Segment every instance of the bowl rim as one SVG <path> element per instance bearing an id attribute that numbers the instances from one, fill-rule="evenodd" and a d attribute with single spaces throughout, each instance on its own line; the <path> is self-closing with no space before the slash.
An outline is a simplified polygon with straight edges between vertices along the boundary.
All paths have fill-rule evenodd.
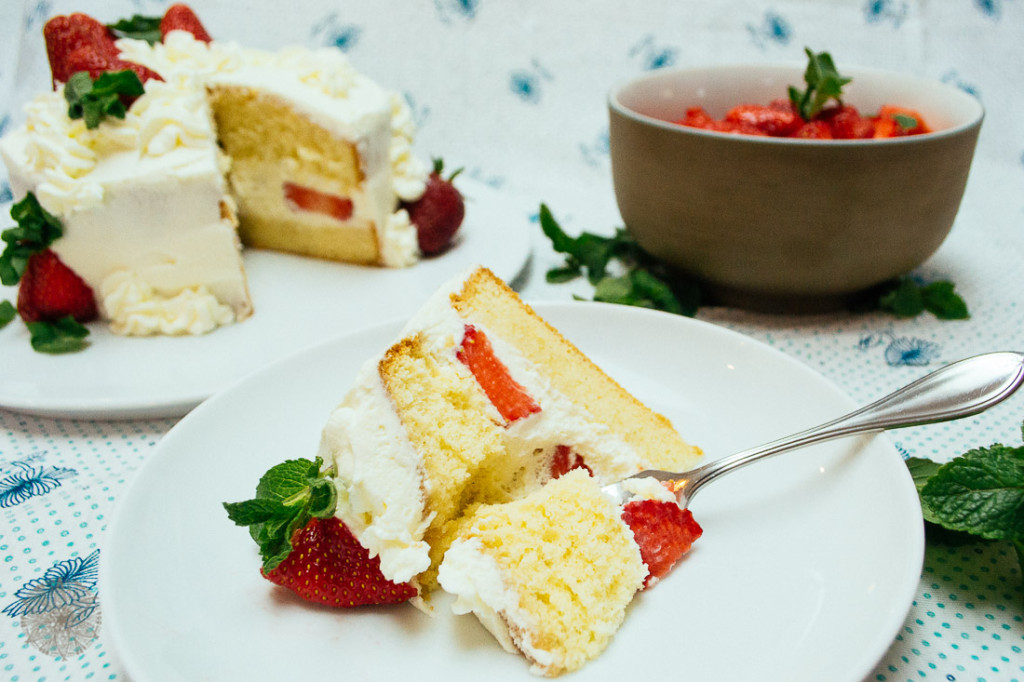
<path id="1" fill-rule="evenodd" d="M 747 135 L 702 129 L 683 125 L 637 112 L 621 102 L 620 97 L 627 88 L 650 81 L 669 78 L 679 74 L 754 72 L 796 72 L 801 80 L 807 65 L 794 62 L 752 62 L 697 65 L 688 67 L 668 67 L 656 69 L 621 81 L 610 89 L 607 98 L 609 110 L 633 121 L 679 134 L 733 141 L 742 144 L 750 144 L 822 146 L 830 148 L 881 145 L 912 145 L 958 135 L 980 126 L 985 116 L 984 106 L 978 98 L 954 86 L 939 80 L 913 74 L 869 67 L 853 66 L 842 68 L 842 75 L 853 77 L 896 78 L 921 84 L 938 90 L 958 99 L 974 110 L 967 121 L 954 126 L 919 135 L 885 138 L 851 139 L 817 139 Z"/>

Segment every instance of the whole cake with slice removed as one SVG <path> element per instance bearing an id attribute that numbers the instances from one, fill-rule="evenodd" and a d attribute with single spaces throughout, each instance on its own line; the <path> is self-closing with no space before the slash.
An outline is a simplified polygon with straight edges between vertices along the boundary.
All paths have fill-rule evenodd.
<path id="1" fill-rule="evenodd" d="M 680 509 L 667 489 L 650 480 L 633 481 L 634 498 L 619 508 L 601 493 L 600 486 L 648 468 L 687 470 L 699 459 L 700 451 L 682 439 L 666 418 L 653 412 L 609 377 L 488 270 L 477 267 L 444 285 L 406 325 L 397 341 L 363 365 L 347 395 L 327 419 L 316 458 L 279 464 L 260 482 L 255 500 L 225 505 L 233 521 L 250 528 L 262 551 L 264 576 L 312 600 L 343 605 L 411 600 L 430 611 L 432 594 L 439 588 L 456 595 L 457 612 L 474 612 L 505 648 L 525 654 L 538 674 L 555 675 L 577 668 L 605 648 L 636 591 L 661 579 L 701 532 L 688 511 Z M 327 526 L 361 551 L 360 574 L 376 576 L 359 598 L 331 582 L 351 569 L 334 559 L 336 543 L 322 541 L 316 562 L 307 548 L 296 561 L 293 546 L 307 527 Z"/>
<path id="2" fill-rule="evenodd" d="M 28 259 L 41 252 L 73 275 L 63 278 L 75 295 L 68 296 L 37 278 L 27 284 L 17 307 L 26 321 L 53 321 L 69 316 L 82 323 L 97 316 L 110 321 L 115 332 L 130 335 L 203 333 L 249 316 L 253 309 L 240 249 L 244 245 L 358 264 L 404 267 L 447 248 L 464 215 L 460 197 L 438 163 L 433 170 L 412 152 L 415 125 L 404 100 L 357 71 L 339 50 L 292 48 L 271 52 L 213 40 L 187 5 L 173 5 L 162 18 L 139 18 L 107 26 L 84 14 L 54 17 L 43 27 L 54 88 L 28 102 L 25 123 L 0 140 L 0 153 L 8 169 L 12 191 L 27 221 L 4 233 L 5 251 L 0 258 L 0 275 L 8 286 L 41 268 L 27 268 Z M 62 305 L 61 298 L 78 300 L 92 294 L 93 307 Z M 460 201 L 450 204 L 453 190 Z"/>

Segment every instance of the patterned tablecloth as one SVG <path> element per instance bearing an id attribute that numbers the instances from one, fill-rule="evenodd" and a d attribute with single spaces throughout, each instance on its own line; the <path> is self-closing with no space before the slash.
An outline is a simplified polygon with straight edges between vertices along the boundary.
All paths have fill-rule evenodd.
<path id="1" fill-rule="evenodd" d="M 524 0 L 377 0 L 373 2 L 298 0 L 284 12 L 280 3 L 197 0 L 193 3 L 212 35 L 270 48 L 291 44 L 335 45 L 366 73 L 407 95 L 420 126 L 419 145 L 424 155 L 443 155 L 479 181 L 551 207 L 568 231 L 610 232 L 620 223 L 611 190 L 605 98 L 610 85 L 646 70 L 675 66 L 745 61 L 801 61 L 803 46 L 830 50 L 839 62 L 904 71 L 951 83 L 979 98 L 987 113 L 964 201 L 951 234 L 940 250 L 915 273 L 924 279 L 951 279 L 970 307 L 970 320 L 943 323 L 928 315 L 904 320 L 878 313 L 784 317 L 705 307 L 697 317 L 765 342 L 822 373 L 860 404 L 959 357 L 992 350 L 1024 350 L 1024 116 L 1024 4 L 1018 0 L 745 0 L 717 3 L 665 0 L 636 3 Z M 115 655 L 102 639 L 103 586 L 96 577 L 114 505 L 176 420 L 100 421 L 36 417 L 0 409 L 0 680 L 123 680 Z M 992 543 L 961 546 L 928 545 L 917 593 L 902 629 L 868 680 L 1024 680 L 1024 593 L 1020 568 L 1011 545 Z M 110 0 L 72 3 L 61 0 L 5 0 L 0 6 L 0 134 L 21 122 L 27 97 L 50 82 L 40 27 L 52 15 L 84 10 L 107 22 L 136 13 L 162 15 L 165 0 Z M 1017 396 L 983 415 L 953 423 L 898 431 L 889 435 L 901 453 L 943 461 L 973 447 L 995 443 L 1020 444 L 1024 396 Z M 507 218 L 507 229 L 532 231 L 532 258 L 516 284 L 527 299 L 570 300 L 574 293 L 590 295 L 585 283 L 548 285 L 544 272 L 562 261 L 539 232 L 535 209 Z M 0 202 L 11 202 L 10 187 L 0 174 Z"/>

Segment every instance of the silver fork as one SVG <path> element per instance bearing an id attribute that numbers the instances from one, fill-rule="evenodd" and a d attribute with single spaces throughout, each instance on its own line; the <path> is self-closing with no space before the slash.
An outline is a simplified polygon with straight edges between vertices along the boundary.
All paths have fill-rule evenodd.
<path id="1" fill-rule="evenodd" d="M 947 365 L 860 409 L 816 427 L 720 459 L 683 473 L 654 470 L 645 470 L 616 483 L 603 487 L 603 491 L 620 504 L 629 499 L 630 493 L 622 487 L 624 482 L 636 478 L 652 478 L 670 484 L 681 507 L 686 508 L 696 493 L 705 485 L 722 475 L 774 455 L 837 438 L 870 432 L 946 421 L 978 414 L 1011 396 L 1024 380 L 1024 353 L 1001 351 L 974 356 Z"/>

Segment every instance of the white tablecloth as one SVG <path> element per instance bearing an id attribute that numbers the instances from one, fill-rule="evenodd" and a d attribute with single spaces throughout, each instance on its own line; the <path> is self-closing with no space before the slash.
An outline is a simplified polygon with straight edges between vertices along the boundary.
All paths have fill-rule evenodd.
<path id="1" fill-rule="evenodd" d="M 652 0 L 642 3 L 523 0 L 445 0 L 350 2 L 298 1 L 281 10 L 281 3 L 196 0 L 193 5 L 212 35 L 260 47 L 337 45 L 365 73 L 408 96 L 421 131 L 417 143 L 423 156 L 441 155 L 473 177 L 536 205 L 546 201 L 567 230 L 609 233 L 620 224 L 611 189 L 605 97 L 611 85 L 649 69 L 729 62 L 801 62 L 803 46 L 830 51 L 838 62 L 909 72 L 951 83 L 978 96 L 987 112 L 964 201 L 949 239 L 916 274 L 953 281 L 971 309 L 969 321 L 941 322 L 927 315 L 907 320 L 876 313 L 786 317 L 704 307 L 698 318 L 739 331 L 789 354 L 832 380 L 857 402 L 864 402 L 959 357 L 992 350 L 1024 350 L 1024 56 L 1024 3 L 1014 0 L 771 0 L 701 3 L 684 0 Z M 122 680 L 119 666 L 102 639 L 103 588 L 95 576 L 115 502 L 176 420 L 92 421 L 36 417 L 0 410 L 0 680 Z M 868 680 L 1024 680 L 1024 594 L 1021 573 L 1011 546 L 998 543 L 957 547 L 928 545 L 918 592 L 901 631 Z M 107 22 L 136 13 L 161 15 L 166 3 L 149 0 L 120 1 L 6 0 L 0 7 L 0 134 L 22 121 L 21 104 L 50 81 L 40 30 L 47 17 L 83 10 Z M 949 424 L 903 430 L 890 435 L 902 453 L 943 461 L 968 449 L 996 442 L 1020 444 L 1024 396 L 1017 396 L 983 415 Z M 590 295 L 587 284 L 548 285 L 543 274 L 560 261 L 529 214 L 507 216 L 508 230 L 531 230 L 532 258 L 516 285 L 529 300 L 570 300 L 573 294 Z M 69 596 L 61 579 L 73 573 L 79 593 Z M 9 186 L 0 174 L 0 202 L 11 201 Z"/>

